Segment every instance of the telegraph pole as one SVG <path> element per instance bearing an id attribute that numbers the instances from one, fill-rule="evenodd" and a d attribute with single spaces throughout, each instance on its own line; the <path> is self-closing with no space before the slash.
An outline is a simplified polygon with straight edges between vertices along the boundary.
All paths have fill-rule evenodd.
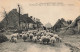
<path id="1" fill-rule="evenodd" d="M 20 5 L 18 3 L 19 15 L 19 30 L 20 28 Z"/>

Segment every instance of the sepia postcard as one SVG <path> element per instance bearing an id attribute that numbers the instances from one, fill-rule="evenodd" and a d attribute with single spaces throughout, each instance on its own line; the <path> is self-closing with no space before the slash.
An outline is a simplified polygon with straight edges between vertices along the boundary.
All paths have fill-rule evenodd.
<path id="1" fill-rule="evenodd" d="M 80 0 L 0 0 L 0 52 L 80 52 Z"/>

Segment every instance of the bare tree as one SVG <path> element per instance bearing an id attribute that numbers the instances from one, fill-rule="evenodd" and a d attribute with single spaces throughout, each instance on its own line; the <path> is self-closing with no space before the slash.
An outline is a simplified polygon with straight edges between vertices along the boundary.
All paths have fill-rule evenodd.
<path id="1" fill-rule="evenodd" d="M 6 20 L 6 30 L 8 27 L 8 16 L 4 8 L 4 16 Z"/>

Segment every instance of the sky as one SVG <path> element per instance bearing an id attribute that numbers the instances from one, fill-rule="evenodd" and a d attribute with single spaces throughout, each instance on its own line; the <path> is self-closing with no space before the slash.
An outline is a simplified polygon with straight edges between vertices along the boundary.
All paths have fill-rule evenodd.
<path id="1" fill-rule="evenodd" d="M 16 5 L 20 4 L 21 10 L 21 14 L 27 14 L 28 12 L 29 16 L 32 16 L 36 18 L 39 18 L 41 22 L 45 25 L 47 23 L 52 23 L 50 24 L 54 25 L 58 19 L 63 18 L 66 20 L 75 20 L 80 14 L 80 0 L 0 0 L 0 22 L 4 17 L 3 12 L 4 14 L 4 8 L 7 12 L 7 13 L 11 10 L 15 8 L 19 9 L 18 8 L 18 6 Z"/>

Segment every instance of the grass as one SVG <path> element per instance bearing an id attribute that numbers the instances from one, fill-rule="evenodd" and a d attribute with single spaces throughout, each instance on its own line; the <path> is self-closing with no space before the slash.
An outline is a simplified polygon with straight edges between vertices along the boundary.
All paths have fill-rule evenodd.
<path id="1" fill-rule="evenodd" d="M 62 36 L 62 40 L 67 46 L 71 47 L 72 52 L 80 52 L 80 35 L 79 34 L 75 34 L 73 35 L 60 35 L 61 38 Z"/>

